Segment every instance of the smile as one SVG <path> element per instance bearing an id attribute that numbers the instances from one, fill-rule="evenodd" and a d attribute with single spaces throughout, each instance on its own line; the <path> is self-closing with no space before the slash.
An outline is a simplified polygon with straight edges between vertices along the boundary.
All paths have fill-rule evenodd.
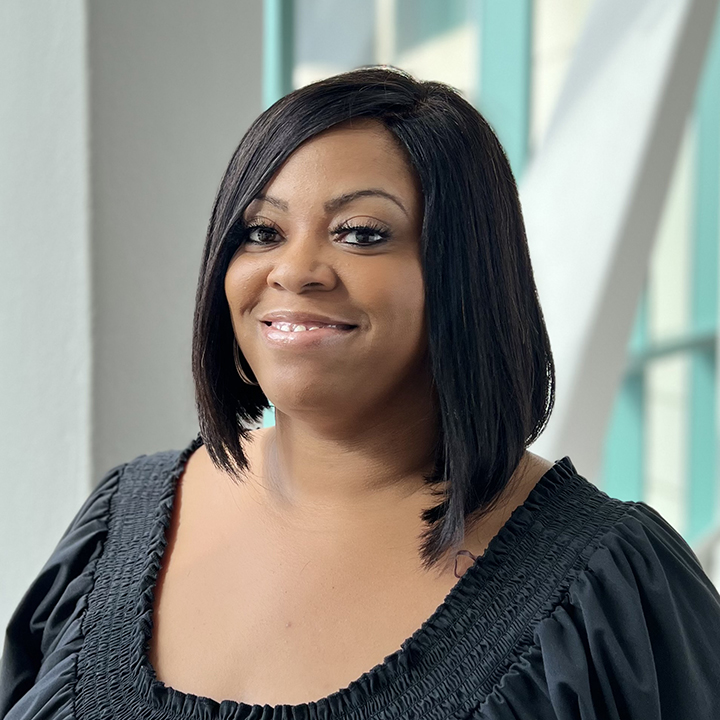
<path id="1" fill-rule="evenodd" d="M 326 347 L 344 341 L 355 334 L 356 326 L 327 324 L 314 321 L 305 323 L 291 323 L 283 321 L 271 322 L 260 322 L 262 335 L 268 344 L 275 347 L 296 348 Z"/>
<path id="2" fill-rule="evenodd" d="M 352 326 L 347 325 L 329 324 L 320 323 L 316 322 L 300 324 L 296 324 L 282 321 L 278 321 L 270 323 L 265 323 L 283 332 L 303 332 L 317 330 L 322 328 L 351 329 Z"/>

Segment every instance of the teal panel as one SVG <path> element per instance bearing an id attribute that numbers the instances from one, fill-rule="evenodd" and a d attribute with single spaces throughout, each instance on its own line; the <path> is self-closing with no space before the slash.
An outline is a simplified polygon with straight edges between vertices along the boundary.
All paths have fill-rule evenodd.
<path id="1" fill-rule="evenodd" d="M 610 496 L 623 500 L 640 501 L 643 495 L 644 453 L 643 394 L 643 374 L 635 374 L 625 378 L 617 395 L 612 414 L 603 457 L 602 488 Z"/>
<path id="2" fill-rule="evenodd" d="M 263 61 L 262 82 L 263 104 L 264 110 L 292 90 L 292 75 L 294 64 L 294 0 L 264 0 L 263 35 Z M 271 405 L 263 412 L 262 427 L 275 426 L 275 407 Z"/>
<path id="3" fill-rule="evenodd" d="M 717 488 L 715 407 L 716 389 L 715 352 L 693 352 L 691 364 L 691 409 L 689 421 L 689 438 L 690 483 L 688 502 L 688 523 L 685 535 L 688 542 L 693 542 L 711 530 L 716 524 L 716 496 Z"/>
<path id="4" fill-rule="evenodd" d="M 270 407 L 264 410 L 262 421 L 262 427 L 271 427 L 275 425 L 275 408 L 271 403 Z"/>
<path id="5" fill-rule="evenodd" d="M 263 108 L 267 108 L 280 98 L 292 90 L 292 75 L 294 64 L 294 0 L 264 0 L 263 13 L 263 63 L 262 78 Z"/>
<path id="6" fill-rule="evenodd" d="M 402 52 L 451 30 L 465 23 L 471 17 L 472 5 L 477 0 L 396 0 L 396 21 L 397 25 L 396 52 Z"/>
<path id="7" fill-rule="evenodd" d="M 699 87 L 695 110 L 696 126 L 696 143 L 695 164 L 696 170 L 694 246 L 693 307 L 693 321 L 696 329 L 717 328 L 717 289 L 718 243 L 720 232 L 719 212 L 720 198 L 720 14 L 718 14 L 713 37 Z"/>
<path id="8" fill-rule="evenodd" d="M 713 35 L 698 89 L 695 110 L 695 123 L 696 127 L 694 220 L 692 260 L 692 323 L 695 331 L 717 331 L 718 273 L 718 246 L 720 239 L 719 205 L 720 201 L 720 13 L 716 19 Z M 694 541 L 710 530 L 720 522 L 716 512 L 718 487 L 716 406 L 716 353 L 711 349 L 693 351 L 691 366 L 691 388 L 689 430 L 689 457 L 688 540 Z"/>
<path id="9" fill-rule="evenodd" d="M 480 82 L 478 107 L 493 127 L 505 149 L 516 177 L 521 177 L 527 160 L 530 108 L 532 26 L 532 0 L 482 0 L 480 19 Z"/>
<path id="10" fill-rule="evenodd" d="M 627 374 L 620 386 L 612 411 L 604 447 L 601 478 L 602 489 L 613 497 L 625 500 L 639 501 L 643 499 L 644 482 L 644 375 L 642 370 Z M 647 293 L 644 291 L 639 302 L 629 343 L 628 351 L 631 356 L 641 354 L 647 344 Z"/>

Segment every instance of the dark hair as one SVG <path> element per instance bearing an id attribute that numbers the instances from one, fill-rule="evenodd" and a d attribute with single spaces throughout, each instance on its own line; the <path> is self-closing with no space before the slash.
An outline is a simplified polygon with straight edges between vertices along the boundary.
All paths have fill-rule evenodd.
<path id="1" fill-rule="evenodd" d="M 503 149 L 487 121 L 454 89 L 440 82 L 422 82 L 393 67 L 364 67 L 310 84 L 281 98 L 254 121 L 233 155 L 217 193 L 207 233 L 196 296 L 192 362 L 201 435 L 212 461 L 236 477 L 248 466 L 240 443 L 270 403 L 260 387 L 242 382 L 232 359 L 234 338 L 223 282 L 231 258 L 242 241 L 242 212 L 299 144 L 338 124 L 354 118 L 372 118 L 382 123 L 402 145 L 420 180 L 424 201 L 421 250 L 431 370 L 439 401 L 439 432 L 434 473 L 425 480 L 443 501 L 422 513 L 427 526 L 421 553 L 425 567 L 433 566 L 464 539 L 467 520 L 476 521 L 493 508 L 529 445 L 542 433 L 554 404 L 555 375 L 551 349 L 534 281 L 516 184 Z"/>

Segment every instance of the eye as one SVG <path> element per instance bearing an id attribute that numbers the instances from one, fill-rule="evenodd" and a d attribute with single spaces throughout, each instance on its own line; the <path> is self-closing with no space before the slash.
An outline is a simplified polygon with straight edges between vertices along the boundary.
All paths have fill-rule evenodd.
<path id="1" fill-rule="evenodd" d="M 386 241 L 390 238 L 390 232 L 382 227 L 369 223 L 361 225 L 356 225 L 344 224 L 331 231 L 333 235 L 355 235 L 358 241 L 354 242 L 348 242 L 345 244 L 363 247 L 374 246 L 382 243 Z"/>
<path id="2" fill-rule="evenodd" d="M 355 241 L 342 240 L 344 244 L 359 247 L 369 247 L 381 244 L 391 237 L 390 231 L 378 225 L 367 223 L 359 225 L 345 223 L 330 231 L 333 236 L 355 236 Z M 267 246 L 277 242 L 278 230 L 273 226 L 256 222 L 245 226 L 242 232 L 244 243 L 257 246 Z"/>
<path id="3" fill-rule="evenodd" d="M 268 225 L 258 224 L 253 224 L 244 228 L 243 232 L 245 243 L 257 245 L 266 245 L 275 241 L 275 236 L 278 234 L 276 229 Z"/>

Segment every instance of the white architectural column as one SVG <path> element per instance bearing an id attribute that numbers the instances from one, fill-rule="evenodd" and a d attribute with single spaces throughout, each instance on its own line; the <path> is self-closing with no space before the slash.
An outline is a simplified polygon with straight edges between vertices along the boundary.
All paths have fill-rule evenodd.
<path id="1" fill-rule="evenodd" d="M 604 437 L 615 394 L 624 369 L 627 344 L 659 219 L 686 118 L 692 105 L 718 0 L 600 0 L 594 5 L 579 43 L 545 140 L 525 175 L 521 193 L 539 294 L 544 310 L 557 367 L 557 398 L 554 413 L 544 434 L 534 445 L 532 450 L 552 460 L 570 454 L 580 473 L 594 481 L 599 471 Z"/>
<path id="2" fill-rule="evenodd" d="M 109 467 L 142 453 L 186 445 L 197 431 L 191 375 L 191 331 L 197 275 L 211 204 L 227 162 L 249 124 L 261 111 L 262 1 L 215 0 L 199 3 L 194 0 L 94 0 L 88 3 L 90 88 L 93 264 L 92 277 L 94 365 L 92 393 L 93 477 L 97 480 Z"/>
<path id="3" fill-rule="evenodd" d="M 79 0 L 58 3 L 5 0 L 0 5 L 0 624 L 3 633 L 11 612 L 89 491 L 91 440 L 89 429 L 91 348 L 90 321 L 88 130 L 86 116 L 87 99 L 84 4 Z"/>
<path id="4" fill-rule="evenodd" d="M 37 574 L 81 504 L 106 469 L 141 454 L 185 446 L 197 431 L 190 366 L 192 316 L 199 263 L 213 198 L 229 158 L 252 120 L 261 112 L 262 0 L 121 0 L 94 0 L 57 3 L 8 0 L 0 4 L 0 431 L 0 634 L 25 589 Z"/>

